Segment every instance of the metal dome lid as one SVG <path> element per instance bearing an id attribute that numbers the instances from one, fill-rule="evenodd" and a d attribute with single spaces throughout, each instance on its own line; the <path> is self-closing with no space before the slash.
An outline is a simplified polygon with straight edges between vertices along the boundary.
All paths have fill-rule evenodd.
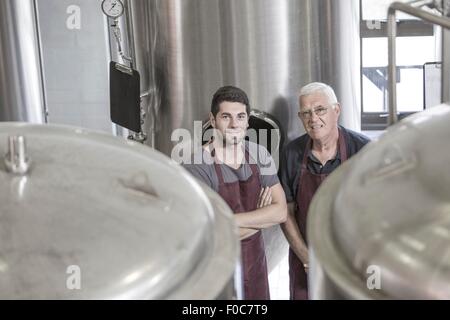
<path id="1" fill-rule="evenodd" d="M 390 128 L 376 143 L 372 143 L 336 171 L 318 192 L 311 207 L 308 229 L 311 233 L 313 250 L 331 277 L 353 297 L 368 298 L 450 299 L 450 171 L 447 167 L 450 162 L 449 138 L 450 105 L 441 105 L 410 117 Z M 380 272 L 380 290 L 369 290 L 366 284 L 369 274 L 368 267 L 377 267 Z"/>
<path id="2" fill-rule="evenodd" d="M 0 161 L 0 299 L 131 299 L 192 298 L 208 298 L 208 294 L 216 295 L 233 272 L 238 251 L 235 230 L 229 209 L 219 202 L 221 226 L 217 224 L 213 206 L 201 186 L 182 168 L 160 153 L 142 145 L 82 129 L 60 126 L 46 126 L 3 122 L 0 126 L 0 155 L 8 154 L 6 144 L 10 135 L 25 136 L 28 155 L 31 161 L 31 168 L 24 176 L 7 172 L 7 161 Z M 222 264 L 223 275 L 215 271 L 216 287 L 204 277 L 212 272 L 205 269 Z M 185 287 L 195 282 L 198 286 L 207 280 L 210 292 L 195 292 Z M 224 257 L 215 257 L 218 246 L 223 247 L 228 243 L 225 253 L 229 262 L 223 263 Z M 78 271 L 80 289 L 69 285 Z"/>

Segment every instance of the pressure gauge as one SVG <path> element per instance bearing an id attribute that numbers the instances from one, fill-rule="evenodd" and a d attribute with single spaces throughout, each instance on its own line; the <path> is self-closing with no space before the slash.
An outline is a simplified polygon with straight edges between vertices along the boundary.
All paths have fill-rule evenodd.
<path id="1" fill-rule="evenodd" d="M 112 18 L 116 18 L 120 17 L 123 13 L 124 11 L 124 7 L 123 3 L 119 0 L 104 0 L 101 6 L 103 11 L 105 15 Z"/>

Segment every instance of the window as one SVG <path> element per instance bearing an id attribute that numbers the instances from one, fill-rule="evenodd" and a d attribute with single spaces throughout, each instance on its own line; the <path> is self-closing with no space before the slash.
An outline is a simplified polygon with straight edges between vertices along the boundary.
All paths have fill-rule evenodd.
<path id="1" fill-rule="evenodd" d="M 361 76 L 362 98 L 362 130 L 382 130 L 386 128 L 388 116 L 388 85 L 387 80 L 388 52 L 387 27 L 387 13 L 389 5 L 394 0 L 360 0 L 361 8 L 360 34 L 361 38 Z M 400 119 L 413 113 L 424 109 L 424 65 L 438 61 L 440 55 L 439 28 L 403 13 L 397 12 L 397 100 L 397 107 Z"/>

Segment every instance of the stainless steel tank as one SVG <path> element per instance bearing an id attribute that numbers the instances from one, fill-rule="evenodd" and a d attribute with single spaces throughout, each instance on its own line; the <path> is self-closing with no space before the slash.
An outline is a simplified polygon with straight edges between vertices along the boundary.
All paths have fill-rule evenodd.
<path id="1" fill-rule="evenodd" d="M 391 127 L 376 143 L 372 143 L 334 172 L 321 187 L 314 198 L 309 212 L 308 233 L 312 257 L 310 277 L 312 299 L 334 299 L 338 298 L 365 299 L 450 299 L 450 222 L 450 172 L 446 166 L 450 161 L 449 137 L 450 105 L 444 104 L 410 117 Z"/>
<path id="2" fill-rule="evenodd" d="M 20 1 L 10 0 L 0 1 L 0 121 L 26 121 L 36 123 L 43 123 L 45 120 L 45 98 L 42 77 L 41 60 L 39 39 L 37 30 L 35 5 L 33 0 L 26 0 Z"/>
<path id="3" fill-rule="evenodd" d="M 303 0 L 209 0 L 125 0 L 127 21 L 120 19 L 123 40 L 122 47 L 135 61 L 135 66 L 141 74 L 141 91 L 148 94 L 141 100 L 147 115 L 144 130 L 149 136 L 148 142 L 169 156 L 172 145 L 170 135 L 174 128 L 193 129 L 193 121 L 205 119 L 212 94 L 222 84 L 235 84 L 248 92 L 254 109 L 271 114 L 278 119 L 290 140 L 303 131 L 295 117 L 297 106 L 297 89 L 310 81 L 324 81 L 334 86 L 345 108 L 342 119 L 347 127 L 358 129 L 359 113 L 359 1 Z M 105 47 L 106 37 L 105 29 L 112 23 L 101 15 L 100 3 L 82 0 L 75 5 L 68 0 L 26 0 L 22 1 L 6 0 L 1 3 L 0 62 L 3 66 L 1 71 L 0 121 L 15 121 L 64 123 L 110 131 L 108 119 L 107 69 L 109 57 L 120 63 L 113 38 L 111 55 Z"/>
<path id="4" fill-rule="evenodd" d="M 239 260 L 239 246 L 236 227 L 230 210 L 220 197 L 208 189 L 201 186 L 182 168 L 160 153 L 142 145 L 79 128 L 48 125 L 33 125 L 21 123 L 0 123 L 0 130 L 0 273 L 0 299 L 230 299 L 239 297 L 240 287 L 235 287 L 234 272 Z"/>
<path id="5" fill-rule="evenodd" d="M 301 86 L 313 81 L 324 81 L 335 87 L 339 99 L 344 106 L 342 118 L 344 126 L 359 129 L 359 7 L 359 1 L 303 0 L 208 0 L 126 0 L 129 11 L 129 25 L 128 39 L 123 40 L 124 45 L 130 43 L 130 55 L 135 57 L 135 66 L 143 76 L 140 90 L 151 93 L 143 102 L 148 114 L 144 126 L 156 148 L 169 155 L 174 143 L 168 139 L 176 128 L 194 129 L 193 121 L 202 121 L 208 117 L 212 95 L 221 86 L 229 84 L 241 87 L 248 93 L 252 108 L 272 115 L 279 121 L 289 141 L 304 131 L 296 117 L 298 106 L 298 91 Z M 115 42 L 111 39 L 114 57 Z"/>
<path id="6" fill-rule="evenodd" d="M 69 0 L 5 0 L 0 3 L 0 76 L 0 121 L 20 121 L 38 123 L 68 124 L 112 133 L 113 129 L 109 113 L 109 92 L 108 69 L 109 55 L 106 20 L 97 1 L 80 0 L 75 3 Z"/>

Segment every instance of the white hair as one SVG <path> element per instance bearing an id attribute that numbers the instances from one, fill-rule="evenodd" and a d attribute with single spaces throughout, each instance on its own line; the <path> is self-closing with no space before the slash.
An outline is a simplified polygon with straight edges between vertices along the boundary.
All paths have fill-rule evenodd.
<path id="1" fill-rule="evenodd" d="M 322 93 L 327 97 L 330 104 L 334 104 L 338 103 L 338 101 L 335 93 L 332 87 L 324 83 L 318 82 L 315 82 L 307 84 L 300 89 L 299 97 L 310 95 L 316 93 Z"/>

